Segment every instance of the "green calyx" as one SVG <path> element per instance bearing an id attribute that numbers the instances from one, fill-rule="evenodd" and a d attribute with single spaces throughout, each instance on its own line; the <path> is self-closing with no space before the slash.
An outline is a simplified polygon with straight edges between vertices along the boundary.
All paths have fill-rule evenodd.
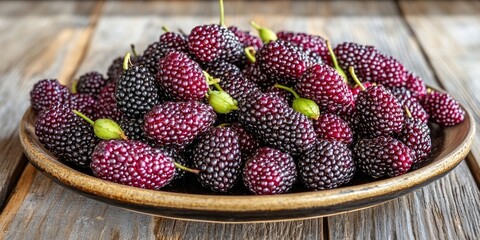
<path id="1" fill-rule="evenodd" d="M 206 80 L 208 86 L 213 85 L 217 90 L 209 90 L 207 94 L 208 101 L 210 105 L 211 105 L 215 112 L 223 114 L 226 114 L 236 110 L 238 110 L 238 102 L 222 89 L 218 83 L 220 82 L 220 79 L 214 78 L 207 72 L 203 70 Z"/>
<path id="2" fill-rule="evenodd" d="M 226 114 L 236 110 L 238 110 L 238 102 L 234 99 L 227 93 L 223 91 L 214 90 L 209 93 L 208 100 L 209 103 L 217 113 Z"/>
<path id="3" fill-rule="evenodd" d="M 354 69 L 351 65 L 349 68 L 349 71 L 354 81 L 361 89 L 363 92 L 366 89 L 361 82 L 357 77 L 355 73 Z"/>
<path id="4" fill-rule="evenodd" d="M 305 98 L 301 98 L 293 89 L 279 84 L 275 84 L 274 87 L 282 89 L 287 91 L 293 94 L 295 98 L 292 104 L 292 108 L 296 111 L 301 113 L 308 117 L 308 118 L 316 120 L 320 117 L 320 113 L 319 106 L 313 101 L 309 99 Z"/>
<path id="5" fill-rule="evenodd" d="M 271 41 L 276 41 L 278 38 L 275 32 L 267 28 L 261 26 L 256 23 L 257 22 L 251 21 L 250 24 L 257 30 L 260 37 L 264 43 L 268 43 Z"/>
<path id="6" fill-rule="evenodd" d="M 348 83 L 348 78 L 345 72 L 339 65 L 335 55 L 332 48 L 329 40 L 327 38 L 326 43 L 327 47 L 329 52 L 332 59 L 332 60 L 334 67 L 339 74 L 340 75 L 343 77 L 345 83 Z"/>
<path id="7" fill-rule="evenodd" d="M 94 130 L 95 135 L 99 138 L 105 140 L 119 139 L 120 140 L 128 140 L 128 139 L 125 134 L 121 127 L 114 121 L 110 119 L 98 119 L 94 121 L 89 118 L 83 114 L 75 110 L 73 110 L 74 113 L 82 118 L 92 125 Z"/>
<path id="8" fill-rule="evenodd" d="M 245 54 L 250 63 L 255 63 L 256 61 L 256 60 L 255 56 L 256 52 L 254 48 L 254 47 L 251 46 L 244 48 Z"/>

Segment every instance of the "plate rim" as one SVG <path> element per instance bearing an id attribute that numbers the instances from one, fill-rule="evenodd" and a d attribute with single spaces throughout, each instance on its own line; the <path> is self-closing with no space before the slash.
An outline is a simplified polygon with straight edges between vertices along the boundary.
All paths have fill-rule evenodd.
<path id="1" fill-rule="evenodd" d="M 414 171 L 392 178 L 384 179 L 352 186 L 347 186 L 334 189 L 274 195 L 205 195 L 201 194 L 169 192 L 160 190 L 151 190 L 128 186 L 103 180 L 78 171 L 53 158 L 43 146 L 38 146 L 29 136 L 35 137 L 33 126 L 28 127 L 28 119 L 36 115 L 30 106 L 23 115 L 19 128 L 20 140 L 25 153 L 32 164 L 43 173 L 69 187 L 80 191 L 88 195 L 93 195 L 107 200 L 118 201 L 134 205 L 169 208 L 180 208 L 186 210 L 215 211 L 226 212 L 278 211 L 303 209 L 323 207 L 332 207 L 337 205 L 391 194 L 424 185 L 430 180 L 434 181 L 438 176 L 443 176 L 457 166 L 466 156 L 470 150 L 473 140 L 476 127 L 472 114 L 462 106 L 465 111 L 465 118 L 469 123 L 468 130 L 460 145 L 456 146 L 454 150 L 437 160 Z"/>

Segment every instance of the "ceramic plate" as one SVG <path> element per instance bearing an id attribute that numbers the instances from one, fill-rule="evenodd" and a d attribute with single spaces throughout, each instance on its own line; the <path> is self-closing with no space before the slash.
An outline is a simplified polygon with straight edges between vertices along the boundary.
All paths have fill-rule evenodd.
<path id="1" fill-rule="evenodd" d="M 20 125 L 20 138 L 26 154 L 30 162 L 40 171 L 58 183 L 88 197 L 110 204 L 134 211 L 171 218 L 191 220 L 221 222 L 256 222 L 279 221 L 310 218 L 329 215 L 366 208 L 401 196 L 425 185 L 443 176 L 450 171 L 462 161 L 470 150 L 475 130 L 475 125 L 470 113 L 466 111 L 465 119 L 461 124 L 444 129 L 432 128 L 433 149 L 432 156 L 427 164 L 406 174 L 394 178 L 375 180 L 363 180 L 365 176 L 356 177 L 350 184 L 336 189 L 313 192 L 306 192 L 297 186 L 292 193 L 272 196 L 261 196 L 245 195 L 245 189 L 234 190 L 233 195 L 221 195 L 205 192 L 199 184 L 181 184 L 176 187 L 160 191 L 142 189 L 109 182 L 93 177 L 87 172 L 78 171 L 59 161 L 39 143 L 34 131 L 35 114 L 32 109 L 28 109 L 25 113 Z"/>

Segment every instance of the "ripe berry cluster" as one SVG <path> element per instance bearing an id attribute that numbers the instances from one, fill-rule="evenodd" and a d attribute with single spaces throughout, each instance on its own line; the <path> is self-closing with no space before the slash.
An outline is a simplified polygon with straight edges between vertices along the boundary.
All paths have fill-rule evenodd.
<path id="1" fill-rule="evenodd" d="M 194 27 L 188 35 L 172 32 L 167 30 L 139 56 L 132 47 L 133 56 L 116 57 L 108 69 L 106 78 L 99 72 L 90 72 L 81 76 L 70 90 L 55 80 L 40 80 L 31 91 L 31 107 L 37 114 L 35 129 L 39 141 L 58 158 L 76 167 L 90 168 L 96 177 L 122 184 L 149 189 L 160 189 L 174 181 L 176 186 L 189 183 L 185 175 L 194 174 L 202 186 L 216 192 L 231 192 L 234 187 L 256 194 L 278 194 L 290 191 L 293 186 L 314 191 L 335 188 L 349 183 L 359 171 L 373 178 L 393 177 L 406 173 L 415 165 L 421 165 L 428 161 L 431 149 L 429 121 L 442 127 L 451 127 L 463 121 L 465 113 L 456 100 L 446 93 L 428 89 L 421 79 L 408 70 L 396 59 L 383 53 L 375 47 L 350 42 L 340 43 L 334 49 L 324 37 L 305 33 L 281 31 L 277 33 L 252 22 L 260 37 L 234 26 L 226 27 L 222 15 L 220 23 Z"/>

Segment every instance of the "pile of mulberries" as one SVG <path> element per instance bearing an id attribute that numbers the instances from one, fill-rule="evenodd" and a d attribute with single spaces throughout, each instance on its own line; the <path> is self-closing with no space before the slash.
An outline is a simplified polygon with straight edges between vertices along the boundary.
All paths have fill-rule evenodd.
<path id="1" fill-rule="evenodd" d="M 105 180 L 136 187 L 158 190 L 168 185 L 169 192 L 196 181 L 208 191 L 222 193 L 280 194 L 292 191 L 319 191 L 352 184 L 354 178 L 366 178 L 370 181 L 397 176 L 428 163 L 432 156 L 431 126 L 452 127 L 464 121 L 465 112 L 457 101 L 447 93 L 427 88 L 422 79 L 406 68 L 400 60 L 386 54 L 373 46 L 350 42 L 339 43 L 333 49 L 324 37 L 308 33 L 285 31 L 274 32 L 254 24 L 259 36 L 234 26 L 225 26 L 222 15 L 220 24 L 207 24 L 194 27 L 189 35 L 159 30 L 159 40 L 150 44 L 142 55 L 128 53 L 123 57 L 112 56 L 112 62 L 104 74 L 94 71 L 83 74 L 71 90 L 53 78 L 39 81 L 30 92 L 32 110 L 36 113 L 35 132 L 42 145 L 59 159 L 76 168 L 90 168 L 94 176 Z"/>

